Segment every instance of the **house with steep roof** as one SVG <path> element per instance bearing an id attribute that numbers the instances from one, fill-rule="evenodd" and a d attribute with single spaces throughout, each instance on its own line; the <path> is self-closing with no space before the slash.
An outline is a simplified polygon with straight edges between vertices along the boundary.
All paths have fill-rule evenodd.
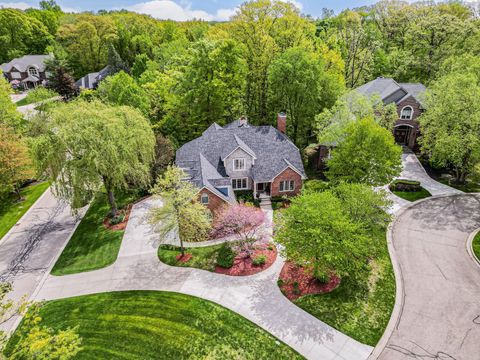
<path id="1" fill-rule="evenodd" d="M 26 89 L 33 88 L 39 85 L 45 84 L 47 79 L 47 75 L 45 71 L 45 61 L 52 58 L 52 55 L 25 55 L 25 56 L 11 60 L 10 62 L 0 65 L 0 68 L 9 83 L 13 86 L 20 86 Z"/>
<path id="2" fill-rule="evenodd" d="M 99 83 L 108 76 L 111 75 L 112 71 L 111 66 L 108 65 L 104 67 L 104 68 L 97 72 L 90 73 L 84 76 L 75 82 L 79 89 L 96 89 Z"/>
<path id="3" fill-rule="evenodd" d="M 197 138 L 183 145 L 176 153 L 176 165 L 185 171 L 187 180 L 193 183 L 199 190 L 199 197 L 201 202 L 214 212 L 226 203 L 232 204 L 236 203 L 235 191 L 252 191 L 255 197 L 264 194 L 272 196 L 290 196 L 298 194 L 306 177 L 299 149 L 289 139 L 284 133 L 286 117 L 283 113 L 278 115 L 278 129 L 271 126 L 251 126 L 245 116 L 224 126 L 214 123 Z"/>
<path id="4" fill-rule="evenodd" d="M 369 97 L 375 95 L 380 97 L 384 104 L 394 103 L 397 107 L 398 119 L 395 124 L 393 133 L 397 143 L 404 145 L 413 150 L 418 147 L 417 140 L 420 133 L 419 124 L 417 120 L 419 116 L 423 113 L 424 109 L 422 102 L 422 94 L 426 92 L 426 87 L 420 83 L 397 83 L 394 79 L 380 77 L 361 86 L 355 90 L 364 95 Z"/>

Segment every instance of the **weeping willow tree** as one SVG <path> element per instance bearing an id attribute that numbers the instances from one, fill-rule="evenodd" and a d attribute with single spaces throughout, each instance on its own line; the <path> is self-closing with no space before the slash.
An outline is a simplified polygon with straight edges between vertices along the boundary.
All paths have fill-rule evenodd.
<path id="1" fill-rule="evenodd" d="M 117 212 L 115 192 L 134 187 L 148 186 L 150 179 L 150 166 L 154 158 L 155 139 L 149 123 L 140 112 L 130 107 L 122 106 L 111 106 L 98 102 L 75 101 L 66 104 L 62 104 L 52 109 L 42 127 L 42 133 L 32 141 L 33 154 L 39 169 L 45 172 L 51 177 L 57 194 L 69 201 L 73 209 L 81 207 L 90 201 L 103 184 L 107 193 L 112 216 Z"/>

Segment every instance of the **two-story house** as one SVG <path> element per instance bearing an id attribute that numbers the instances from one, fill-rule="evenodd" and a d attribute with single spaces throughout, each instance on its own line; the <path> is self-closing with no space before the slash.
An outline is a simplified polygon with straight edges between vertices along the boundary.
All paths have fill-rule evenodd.
<path id="1" fill-rule="evenodd" d="M 50 55 L 25 55 L 25 56 L 11 60 L 10 62 L 0 65 L 0 68 L 9 83 L 17 87 L 19 86 L 25 89 L 33 88 L 46 82 L 47 78 L 45 61 L 53 57 Z"/>
<path id="2" fill-rule="evenodd" d="M 423 113 L 424 109 L 422 105 L 422 95 L 426 90 L 425 86 L 420 83 L 397 83 L 394 79 L 380 77 L 361 86 L 355 90 L 366 96 L 378 95 L 385 105 L 393 103 L 397 106 L 398 118 L 394 127 L 394 136 L 397 143 L 404 145 L 415 151 L 418 146 L 417 139 L 420 133 L 419 125 L 417 118 Z"/>
<path id="3" fill-rule="evenodd" d="M 272 196 L 295 195 L 299 192 L 306 177 L 299 149 L 285 136 L 286 118 L 285 114 L 279 114 L 277 121 L 278 129 L 271 126 L 251 126 L 244 117 L 222 127 L 215 123 L 205 130 L 201 136 L 187 143 L 176 151 L 176 165 L 183 169 L 187 175 L 187 180 L 199 188 L 200 201 L 214 212 L 225 203 L 236 203 L 235 191 L 251 190 L 255 196 L 260 193 L 265 193 Z"/>

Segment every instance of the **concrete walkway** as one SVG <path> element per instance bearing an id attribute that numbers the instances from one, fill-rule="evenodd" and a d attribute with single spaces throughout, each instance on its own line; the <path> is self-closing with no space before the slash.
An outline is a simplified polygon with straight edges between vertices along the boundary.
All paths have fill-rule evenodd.
<path id="1" fill-rule="evenodd" d="M 397 298 L 394 311 L 385 335 L 375 349 L 372 359 L 398 360 L 417 359 L 437 359 L 462 360 L 479 359 L 480 319 L 480 268 L 469 255 L 466 248 L 466 242 L 469 234 L 480 227 L 480 195 L 464 194 L 428 198 L 417 202 L 400 212 L 393 224 L 389 236 L 391 257 L 394 263 L 397 282 Z"/>
<path id="2" fill-rule="evenodd" d="M 289 345 L 308 359 L 362 360 L 367 358 L 372 350 L 370 346 L 362 344 L 339 332 L 297 307 L 281 294 L 276 282 L 284 261 L 279 256 L 276 262 L 264 272 L 249 277 L 231 277 L 191 268 L 171 267 L 158 261 L 157 253 L 159 238 L 152 230 L 146 219 L 149 209 L 153 206 L 160 206 L 160 202 L 150 198 L 134 205 L 125 233 L 117 262 L 109 267 L 95 271 L 59 277 L 49 275 L 37 295 L 35 300 L 48 300 L 102 292 L 129 290 L 155 290 L 172 291 L 197 296 L 220 304 L 240 314 L 263 328 Z"/>
<path id="3" fill-rule="evenodd" d="M 55 198 L 49 187 L 44 193 L 18 222 L 2 239 L 0 243 L 0 281 L 13 283 L 13 291 L 7 296 L 18 301 L 24 294 L 28 297 L 32 296 L 45 273 L 49 272 L 55 260 L 66 244 L 80 218 L 72 217 L 69 205 Z M 15 318 L 2 326 L 3 330 L 9 331 L 19 319 Z"/>

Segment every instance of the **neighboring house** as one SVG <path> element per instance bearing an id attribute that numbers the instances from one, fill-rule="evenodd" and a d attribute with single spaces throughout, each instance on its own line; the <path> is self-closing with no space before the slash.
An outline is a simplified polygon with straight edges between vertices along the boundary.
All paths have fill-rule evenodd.
<path id="1" fill-rule="evenodd" d="M 111 74 L 111 70 L 109 65 L 108 65 L 98 72 L 90 73 L 88 74 L 76 81 L 76 85 L 81 89 L 96 89 L 100 81 L 107 77 L 107 76 Z"/>
<path id="2" fill-rule="evenodd" d="M 424 85 L 420 83 L 397 83 L 394 79 L 380 77 L 372 81 L 363 85 L 355 90 L 366 96 L 378 95 L 386 105 L 392 103 L 396 104 L 398 115 L 398 120 L 396 121 L 393 133 L 397 143 L 404 145 L 414 150 L 418 147 L 417 140 L 420 133 L 419 126 L 417 119 L 424 111 L 421 98 L 426 89 Z"/>
<path id="3" fill-rule="evenodd" d="M 234 191 L 251 190 L 255 196 L 264 193 L 272 196 L 293 195 L 298 194 L 306 177 L 299 149 L 292 143 L 284 133 L 286 126 L 286 117 L 283 113 L 278 115 L 278 130 L 271 126 L 253 126 L 249 124 L 246 118 L 242 118 L 222 127 L 215 123 L 210 126 L 200 137 L 183 145 L 176 153 L 176 165 L 184 170 L 187 175 L 186 179 L 199 188 L 200 201 L 214 212 L 225 203 L 236 203 Z"/>
<path id="4" fill-rule="evenodd" d="M 15 87 L 21 87 L 25 89 L 33 88 L 39 85 L 44 85 L 47 79 L 47 75 L 45 71 L 45 60 L 51 59 L 53 55 L 25 55 L 25 56 L 11 60 L 10 62 L 0 65 L 1 70 L 9 83 Z"/>

